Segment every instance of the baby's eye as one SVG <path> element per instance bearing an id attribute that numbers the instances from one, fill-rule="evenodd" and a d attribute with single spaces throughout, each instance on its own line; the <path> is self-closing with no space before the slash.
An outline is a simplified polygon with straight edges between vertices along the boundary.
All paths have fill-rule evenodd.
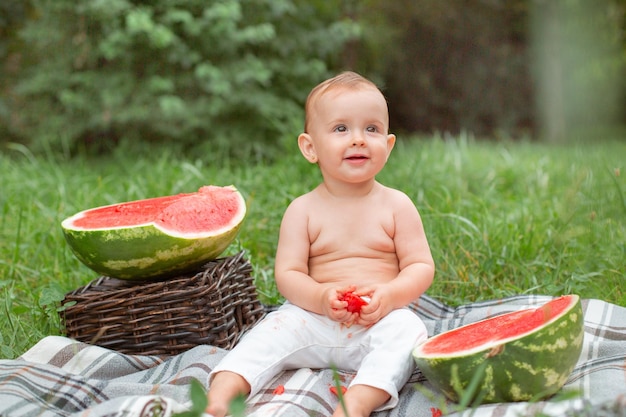
<path id="1" fill-rule="evenodd" d="M 374 133 L 378 131 L 378 130 L 376 126 L 368 126 L 366 130 L 368 131 L 366 132 Z"/>
<path id="2" fill-rule="evenodd" d="M 340 132 L 345 132 L 347 131 L 347 127 L 344 125 L 338 125 L 335 129 L 335 131 Z"/>

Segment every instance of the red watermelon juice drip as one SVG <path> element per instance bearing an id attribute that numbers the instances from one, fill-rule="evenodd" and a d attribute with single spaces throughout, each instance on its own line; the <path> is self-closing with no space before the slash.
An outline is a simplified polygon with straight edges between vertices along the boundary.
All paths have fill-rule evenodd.
<path id="1" fill-rule="evenodd" d="M 451 354 L 466 350 L 470 350 L 477 347 L 524 334 L 540 327 L 559 315 L 571 305 L 571 297 L 564 296 L 553 300 L 536 309 L 529 309 L 505 314 L 461 327 L 439 335 L 432 338 L 422 346 L 422 353 L 427 354 Z"/>

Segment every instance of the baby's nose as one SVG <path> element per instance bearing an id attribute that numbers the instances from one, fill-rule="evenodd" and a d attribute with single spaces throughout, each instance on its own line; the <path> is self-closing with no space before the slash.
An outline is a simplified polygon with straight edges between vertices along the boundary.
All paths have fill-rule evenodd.
<path id="1" fill-rule="evenodd" d="M 353 146 L 362 146 L 365 142 L 363 135 L 360 133 L 355 133 L 352 138 L 353 144 Z"/>

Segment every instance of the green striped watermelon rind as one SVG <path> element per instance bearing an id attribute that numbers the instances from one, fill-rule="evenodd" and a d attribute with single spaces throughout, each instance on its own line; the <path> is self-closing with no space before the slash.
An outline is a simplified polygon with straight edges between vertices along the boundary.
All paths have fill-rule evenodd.
<path id="1" fill-rule="evenodd" d="M 246 215 L 246 203 L 234 186 L 240 201 L 240 209 L 231 222 L 220 229 L 205 233 L 189 233 L 185 235 L 166 230 L 153 222 L 129 227 L 117 227 L 89 230 L 71 227 L 73 219 L 80 217 L 82 212 L 68 218 L 62 222 L 63 233 L 72 251 L 81 262 L 99 274 L 120 279 L 135 280 L 142 280 L 172 276 L 194 270 L 223 253 L 236 237 Z"/>
<path id="2" fill-rule="evenodd" d="M 482 403 L 512 402 L 537 400 L 549 397 L 559 391 L 566 382 L 577 362 L 582 350 L 584 331 L 583 314 L 580 300 L 577 295 L 566 295 L 570 300 L 570 305 L 563 313 L 534 330 L 521 335 L 500 341 L 498 344 L 488 345 L 483 349 L 473 349 L 468 352 L 459 351 L 454 354 L 440 355 L 433 353 L 423 354 L 422 349 L 429 340 L 414 349 L 413 357 L 418 367 L 430 383 L 440 390 L 449 399 L 455 402 L 459 402 L 463 393 L 477 373 L 481 373 L 479 388 L 472 398 L 479 398 Z M 486 322 L 499 319 L 495 317 L 482 321 Z M 455 332 L 458 328 L 444 333 Z"/>

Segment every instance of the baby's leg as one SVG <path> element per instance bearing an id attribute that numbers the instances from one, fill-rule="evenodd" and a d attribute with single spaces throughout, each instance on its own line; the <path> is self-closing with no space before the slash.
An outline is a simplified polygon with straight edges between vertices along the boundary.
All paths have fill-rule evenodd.
<path id="1" fill-rule="evenodd" d="M 357 384 L 351 386 L 346 392 L 343 397 L 347 413 L 346 415 L 340 402 L 332 417 L 369 417 L 372 412 L 383 405 L 389 400 L 390 396 L 386 391 L 367 385 Z"/>
<path id="2" fill-rule="evenodd" d="M 282 370 L 304 367 L 321 368 L 328 362 L 326 355 L 313 355 L 320 350 L 306 339 L 318 334 L 305 329 L 311 329 L 318 320 L 308 312 L 290 304 L 286 304 L 268 315 L 245 335 L 242 339 L 221 361 L 213 370 L 209 377 L 208 403 L 207 412 L 217 417 L 223 417 L 227 413 L 229 404 L 239 395 L 247 397 L 254 395 Z M 312 346 L 312 351 L 302 348 Z"/>
<path id="3" fill-rule="evenodd" d="M 250 391 L 250 386 L 246 380 L 238 374 L 228 371 L 222 371 L 215 374 L 208 393 L 208 405 L 206 412 L 210 415 L 216 417 L 222 417 L 226 416 L 230 404 L 238 395 L 247 395 Z"/>
<path id="4" fill-rule="evenodd" d="M 399 391 L 407 382 L 415 366 L 411 354 L 415 345 L 427 338 L 427 330 L 424 324 L 416 315 L 407 309 L 399 309 L 393 311 L 367 330 L 370 350 L 363 358 L 356 375 L 346 393 L 346 397 L 355 388 L 360 387 L 355 393 L 355 399 L 348 402 L 350 417 L 363 415 L 368 416 L 373 410 L 380 411 L 394 407 L 398 404 Z"/>

